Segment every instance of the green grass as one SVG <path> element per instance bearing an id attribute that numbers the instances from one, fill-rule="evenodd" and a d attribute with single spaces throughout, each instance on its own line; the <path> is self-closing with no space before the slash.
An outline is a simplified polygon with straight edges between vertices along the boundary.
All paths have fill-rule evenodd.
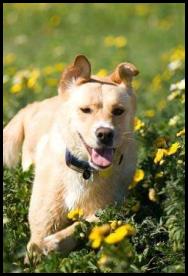
<path id="1" fill-rule="evenodd" d="M 101 223 L 105 223 L 111 220 L 120 220 L 134 225 L 136 229 L 136 236 L 124 239 L 116 245 L 104 245 L 98 250 L 92 249 L 87 237 L 92 225 L 84 223 L 75 233 L 80 242 L 79 248 L 70 254 L 67 258 L 63 258 L 58 252 L 43 258 L 39 264 L 27 266 L 23 263 L 26 245 L 29 238 L 29 231 L 27 217 L 33 172 L 22 173 L 20 166 L 13 170 L 4 169 L 4 272 L 126 272 L 184 272 L 184 136 L 177 137 L 176 133 L 184 128 L 184 89 L 180 87 L 176 89 L 177 96 L 172 100 L 168 100 L 169 95 L 174 94 L 170 90 L 171 84 L 178 82 L 184 78 L 184 4 L 44 4 L 4 4 L 4 123 L 8 122 L 20 108 L 30 102 L 52 96 L 57 93 L 56 87 L 62 71 L 55 65 L 61 63 L 62 68 L 73 61 L 75 55 L 82 53 L 88 57 L 92 65 L 92 72 L 97 73 L 101 68 L 111 72 L 118 63 L 125 61 L 133 62 L 141 71 L 134 84 L 136 91 L 138 108 L 137 116 L 146 124 L 135 133 L 139 148 L 138 168 L 144 170 L 144 179 L 140 181 L 136 187 L 130 191 L 127 201 L 121 206 L 111 206 L 98 213 Z M 181 146 L 174 154 L 164 157 L 164 164 L 154 163 L 157 147 L 154 142 L 159 137 L 165 137 L 166 145 L 162 146 L 168 148 L 177 141 Z M 127 44 L 122 47 L 105 45 L 105 39 L 109 36 L 117 37 L 122 36 L 127 39 Z M 39 74 L 32 86 L 27 85 L 33 76 L 32 70 L 38 70 Z M 180 64 L 176 70 L 167 69 L 170 62 L 178 60 Z M 15 83 L 16 77 L 21 87 L 19 92 L 13 93 L 12 89 Z M 108 256 L 103 265 L 98 262 L 102 254 Z M 27 71 L 26 75 L 18 80 L 22 70 Z M 51 66 L 52 71 L 46 74 L 46 66 Z M 140 206 L 136 213 L 132 207 L 136 204 Z M 154 189 L 154 197 L 148 196 L 150 190 Z M 169 120 L 175 116 L 174 123 L 169 124 Z M 147 110 L 155 116 L 148 116 Z M 160 173 L 160 177 L 155 176 Z"/>

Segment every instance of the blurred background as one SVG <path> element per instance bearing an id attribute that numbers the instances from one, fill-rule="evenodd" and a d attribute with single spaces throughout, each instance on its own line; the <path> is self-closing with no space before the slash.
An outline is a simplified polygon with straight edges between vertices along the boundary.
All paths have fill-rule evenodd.
<path id="1" fill-rule="evenodd" d="M 171 3 L 167 4 L 158 3 L 146 4 L 102 4 L 86 3 L 68 4 L 60 3 L 54 4 L 46 3 L 20 4 L 6 3 L 4 7 L 3 21 L 4 29 L 3 59 L 4 69 L 3 81 L 4 87 L 4 120 L 6 121 L 14 115 L 16 111 L 29 102 L 46 98 L 57 94 L 57 85 L 61 74 L 66 65 L 72 62 L 75 56 L 80 53 L 86 55 L 91 62 L 92 68 L 92 73 L 103 76 L 111 72 L 118 63 L 126 61 L 136 64 L 141 74 L 135 78 L 134 85 L 138 99 L 138 114 L 143 115 L 143 108 L 149 110 L 151 117 L 156 110 L 156 99 L 159 110 L 163 108 L 169 87 L 165 87 L 165 82 L 175 73 L 177 68 L 181 67 L 184 60 L 184 4 Z"/>
<path id="2" fill-rule="evenodd" d="M 129 247 L 120 244 L 119 250 L 110 246 L 111 256 L 115 263 L 114 272 L 125 272 L 124 268 L 131 264 L 130 272 L 184 272 L 184 176 L 185 154 L 184 150 L 185 132 L 184 112 L 185 108 L 185 75 L 184 71 L 185 49 L 184 43 L 185 33 L 185 5 L 176 3 L 129 4 L 66 4 L 62 3 L 54 4 L 47 3 L 19 4 L 3 4 L 3 67 L 3 105 L 4 125 L 8 122 L 20 108 L 31 102 L 44 99 L 56 95 L 58 82 L 65 67 L 72 62 L 77 54 L 85 54 L 92 64 L 92 73 L 100 76 L 104 76 L 112 72 L 119 63 L 127 61 L 136 65 L 140 72 L 133 83 L 137 97 L 137 114 L 135 120 L 135 135 L 139 150 L 137 167 L 138 171 L 136 185 L 130 194 L 126 212 L 110 211 L 103 214 L 106 221 L 119 218 L 132 221 L 136 221 L 138 232 L 132 245 L 137 255 L 133 262 L 127 263 L 126 258 Z M 109 267 L 99 268 L 96 264 L 100 256 L 100 252 L 96 254 L 83 245 L 83 251 L 73 252 L 66 260 L 59 256 L 53 255 L 46 258 L 38 265 L 25 266 L 23 261 L 25 253 L 25 248 L 29 238 L 29 232 L 27 216 L 33 176 L 32 171 L 23 173 L 19 165 L 15 170 L 4 168 L 4 179 L 3 183 L 4 193 L 3 223 L 4 227 L 4 272 L 96 272 L 101 271 L 108 272 Z"/>

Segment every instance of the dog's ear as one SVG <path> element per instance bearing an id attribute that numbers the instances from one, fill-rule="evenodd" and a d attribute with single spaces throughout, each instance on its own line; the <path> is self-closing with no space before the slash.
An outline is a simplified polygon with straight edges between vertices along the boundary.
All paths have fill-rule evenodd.
<path id="1" fill-rule="evenodd" d="M 90 63 L 87 58 L 83 55 L 77 55 L 75 59 L 73 64 L 71 65 L 66 69 L 64 71 L 61 78 L 60 83 L 60 88 L 61 88 L 65 89 L 73 80 L 76 84 L 80 84 L 85 82 L 89 80 L 91 75 L 91 67 Z"/>
<path id="2" fill-rule="evenodd" d="M 109 76 L 112 81 L 119 84 L 123 82 L 127 87 L 131 87 L 132 79 L 135 76 L 139 74 L 139 72 L 137 68 L 133 64 L 129 63 L 122 63 L 118 65 L 113 73 Z"/>

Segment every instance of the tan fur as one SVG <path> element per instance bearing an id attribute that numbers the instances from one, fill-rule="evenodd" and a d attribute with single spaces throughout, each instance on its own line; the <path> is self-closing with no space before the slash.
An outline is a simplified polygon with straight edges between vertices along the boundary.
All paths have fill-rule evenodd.
<path id="1" fill-rule="evenodd" d="M 4 164 L 10 167 L 19 160 L 19 151 L 22 147 L 22 166 L 25 171 L 34 163 L 35 169 L 35 177 L 33 185 L 29 211 L 29 220 L 31 235 L 28 250 L 37 250 L 45 254 L 52 250 L 60 249 L 66 252 L 73 249 L 76 245 L 73 235 L 75 224 L 71 225 L 67 218 L 68 210 L 76 208 L 82 208 L 86 219 L 91 220 L 96 219 L 94 214 L 99 208 L 103 208 L 109 204 L 122 201 L 127 196 L 127 188 L 131 181 L 135 170 L 136 162 L 136 148 L 133 135 L 134 116 L 136 107 L 136 99 L 131 87 L 132 77 L 138 73 L 137 69 L 132 65 L 125 63 L 118 66 L 113 74 L 103 79 L 90 76 L 90 62 L 83 56 L 77 56 L 73 64 L 63 73 L 58 90 L 58 96 L 31 104 L 21 110 L 9 123 L 5 128 L 3 133 L 4 145 Z M 115 131 L 115 135 L 113 147 L 116 148 L 111 173 L 104 176 L 99 171 L 93 174 L 93 180 L 84 180 L 81 174 L 68 167 L 65 162 L 65 153 L 66 147 L 76 156 L 86 161 L 90 158 L 85 146 L 78 135 L 78 131 L 90 147 L 97 148 L 95 131 L 99 124 L 112 127 Z M 112 113 L 112 109 L 122 105 L 126 111 L 123 115 L 115 117 Z M 80 111 L 80 107 L 88 107 L 92 108 L 92 114 L 86 114 Z M 119 166 L 119 158 L 123 153 L 123 161 Z"/>

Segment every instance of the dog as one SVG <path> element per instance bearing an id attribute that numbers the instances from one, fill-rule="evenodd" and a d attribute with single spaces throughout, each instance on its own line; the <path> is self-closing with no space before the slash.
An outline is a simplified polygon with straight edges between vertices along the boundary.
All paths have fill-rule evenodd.
<path id="1" fill-rule="evenodd" d="M 75 248 L 77 243 L 73 234 L 76 226 L 79 222 L 70 223 L 66 215 L 72 209 L 79 208 L 83 210 L 85 220 L 97 222 L 96 211 L 116 202 L 122 202 L 125 198 L 136 168 L 137 153 L 134 135 L 134 119 L 136 108 L 136 98 L 132 86 L 132 80 L 140 71 L 131 63 L 120 63 L 111 74 L 102 78 L 91 76 L 91 64 L 84 55 L 77 55 L 72 65 L 65 69 L 61 77 L 58 88 L 58 95 L 29 105 L 19 111 L 3 130 L 3 164 L 9 167 L 15 166 L 19 160 L 19 153 L 22 152 L 22 167 L 25 172 L 34 164 L 35 177 L 33 184 L 28 217 L 31 235 L 27 248 L 28 252 L 36 251 L 45 254 L 55 250 L 60 250 L 65 254 Z"/>

